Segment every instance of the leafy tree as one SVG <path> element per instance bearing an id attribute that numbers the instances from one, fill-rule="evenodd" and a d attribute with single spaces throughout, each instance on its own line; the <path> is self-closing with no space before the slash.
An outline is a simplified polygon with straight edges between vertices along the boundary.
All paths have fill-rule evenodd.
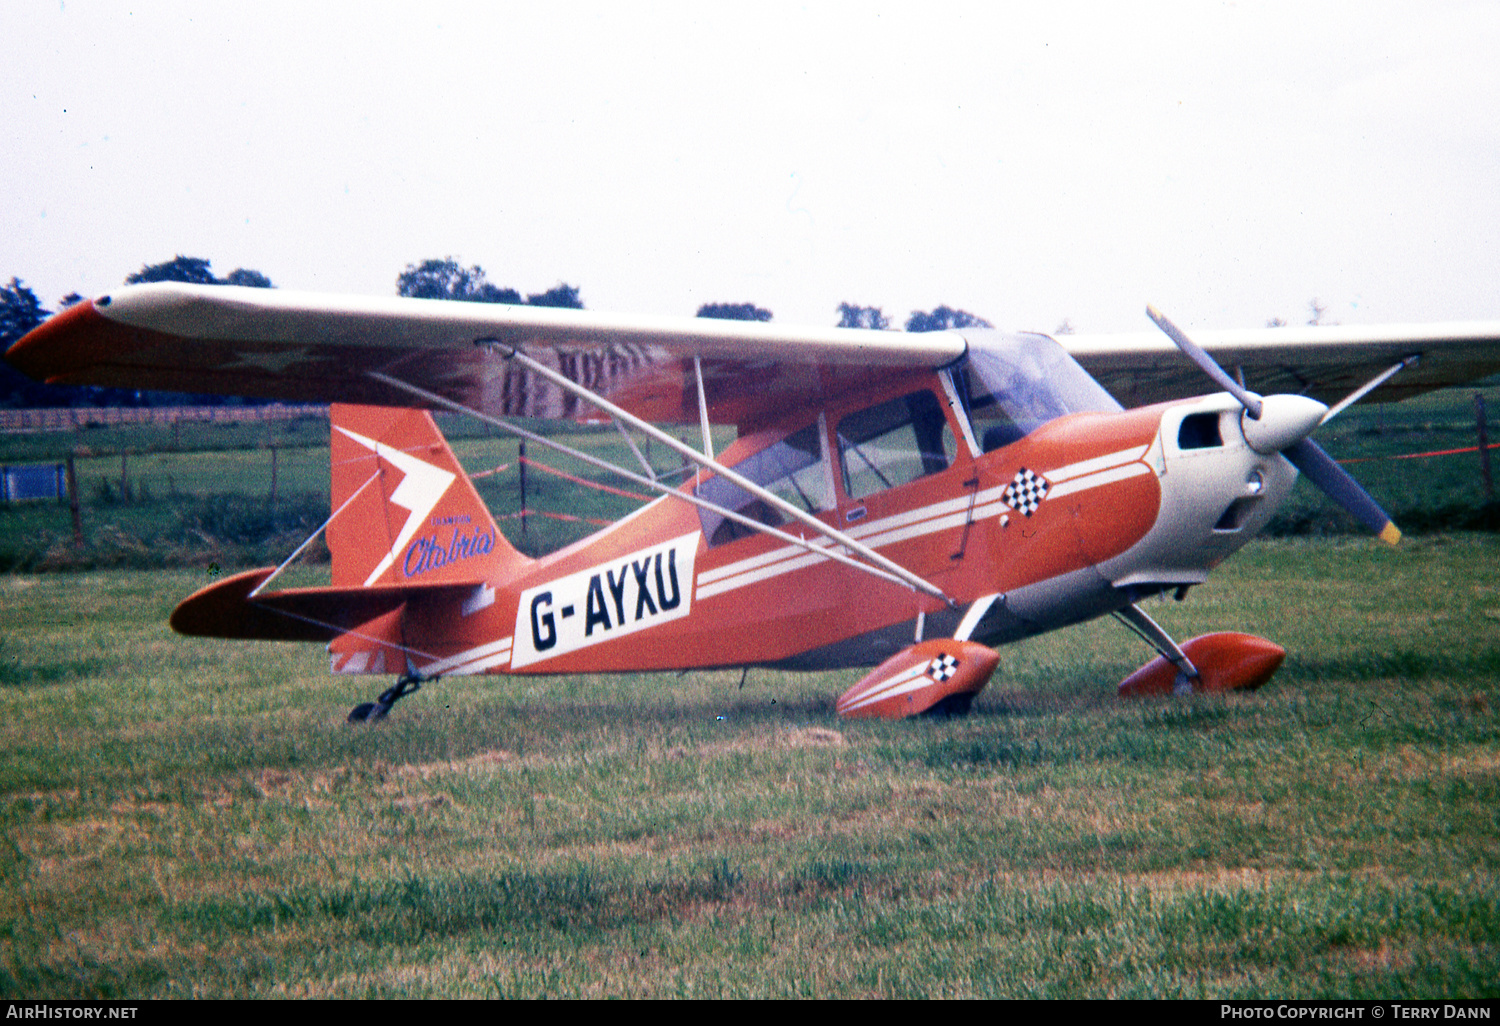
<path id="1" fill-rule="evenodd" d="M 524 301 L 515 289 L 497 287 L 486 280 L 485 272 L 477 265 L 465 269 L 452 257 L 441 259 L 427 259 L 418 264 L 409 264 L 397 280 L 397 294 L 406 297 L 478 302 L 520 304 Z"/>
<path id="2" fill-rule="evenodd" d="M 397 293 L 404 297 L 553 307 L 583 309 L 578 287 L 560 283 L 547 291 L 524 297 L 516 289 L 498 287 L 487 280 L 483 269 L 477 265 L 465 268 L 451 257 L 440 259 L 427 259 L 418 264 L 409 264 L 397 280 Z"/>
<path id="3" fill-rule="evenodd" d="M 179 254 L 173 260 L 158 264 L 143 266 L 142 270 L 126 277 L 125 284 L 132 284 L 167 281 L 211 285 L 235 285 L 266 288 L 274 287 L 270 279 L 260 272 L 242 268 L 234 270 L 223 279 L 214 276 L 208 259 L 184 256 Z"/>
<path id="4" fill-rule="evenodd" d="M 842 302 L 838 308 L 840 312 L 840 320 L 837 326 L 844 328 L 859 328 L 875 330 L 883 330 L 889 327 L 889 320 L 884 316 L 881 308 L 861 306 Z"/>
<path id="5" fill-rule="evenodd" d="M 470 295 L 470 301 L 519 305 L 523 303 L 523 299 L 518 291 L 510 287 L 501 288 L 485 281 Z"/>
<path id="6" fill-rule="evenodd" d="M 0 287 L 0 348 L 6 348 L 45 320 L 52 313 L 42 307 L 34 292 L 14 276 L 8 286 Z"/>
<path id="7" fill-rule="evenodd" d="M 929 313 L 913 310 L 905 325 L 905 330 L 909 332 L 925 332 L 970 327 L 990 328 L 994 326 L 982 318 L 962 310 L 957 310 L 941 305 Z"/>
<path id="8" fill-rule="evenodd" d="M 580 288 L 563 283 L 559 283 L 545 292 L 527 295 L 527 304 L 532 306 L 577 309 L 584 309 L 584 305 L 580 297 Z"/>
<path id="9" fill-rule="evenodd" d="M 260 272 L 253 270 L 240 268 L 233 271 L 223 279 L 223 284 L 246 287 L 267 288 L 273 288 L 274 286 L 270 279 Z"/>
<path id="10" fill-rule="evenodd" d="M 179 254 L 172 261 L 151 265 L 146 265 L 138 272 L 128 275 L 125 280 L 125 284 L 133 284 L 168 281 L 198 284 L 219 284 L 217 277 L 211 272 L 209 259 L 187 257 Z"/>
<path id="11" fill-rule="evenodd" d="M 700 306 L 695 316 L 701 318 L 769 322 L 773 316 L 772 312 L 751 303 L 707 303 Z"/>

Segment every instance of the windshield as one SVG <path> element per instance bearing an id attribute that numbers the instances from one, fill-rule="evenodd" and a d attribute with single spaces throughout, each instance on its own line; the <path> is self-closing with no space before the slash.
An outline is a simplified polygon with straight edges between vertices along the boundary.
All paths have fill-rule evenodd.
<path id="1" fill-rule="evenodd" d="M 988 452 L 1021 439 L 1041 425 L 1066 414 L 1081 412 L 1119 412 L 1122 408 L 1056 341 L 1044 335 L 973 331 L 964 333 L 970 345 L 969 357 L 952 372 L 954 383 L 982 450 Z"/>

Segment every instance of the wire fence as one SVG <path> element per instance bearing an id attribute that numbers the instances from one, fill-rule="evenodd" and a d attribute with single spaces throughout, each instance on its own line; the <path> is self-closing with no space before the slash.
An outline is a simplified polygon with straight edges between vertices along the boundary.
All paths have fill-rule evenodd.
<path id="1" fill-rule="evenodd" d="M 31 432 L 75 430 L 88 427 L 144 424 L 167 425 L 182 423 L 265 423 L 291 421 L 309 417 L 328 418 L 328 406 L 313 404 L 269 404 L 257 406 L 135 407 L 85 407 L 0 410 L 0 432 Z"/>

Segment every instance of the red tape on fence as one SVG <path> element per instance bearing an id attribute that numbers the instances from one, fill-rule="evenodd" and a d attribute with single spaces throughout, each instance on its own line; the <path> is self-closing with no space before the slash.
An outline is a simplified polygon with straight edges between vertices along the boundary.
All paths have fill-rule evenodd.
<path id="1" fill-rule="evenodd" d="M 517 462 L 578 484 L 642 502 L 649 501 L 649 497 L 572 475 L 526 457 L 518 457 Z M 468 475 L 473 480 L 503 472 L 511 468 L 512 464 L 503 464 L 487 471 L 483 471 Z"/>
<path id="2" fill-rule="evenodd" d="M 1481 446 L 1476 446 L 1418 453 L 1402 454 L 1383 456 L 1345 459 L 1336 461 L 1341 464 L 1350 464 L 1382 460 L 1403 459 L 1412 459 L 1478 452 Z M 1486 448 L 1491 449 L 1500 448 L 1500 443 L 1491 443 Z"/>
<path id="3" fill-rule="evenodd" d="M 535 516 L 545 517 L 566 522 L 584 522 L 598 526 L 610 526 L 611 521 L 589 517 L 581 517 L 573 515 L 536 510 L 519 511 L 497 517 L 496 520 L 505 520 Z"/>

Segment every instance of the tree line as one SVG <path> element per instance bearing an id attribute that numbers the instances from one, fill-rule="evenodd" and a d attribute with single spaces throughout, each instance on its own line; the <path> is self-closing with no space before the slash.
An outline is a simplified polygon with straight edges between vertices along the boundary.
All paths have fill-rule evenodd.
<path id="1" fill-rule="evenodd" d="M 518 289 L 493 285 L 479 265 L 465 267 L 452 257 L 409 264 L 396 280 L 396 294 L 405 297 L 573 309 L 585 309 L 579 287 L 561 282 L 542 292 L 523 294 Z M 0 359 L 0 407 L 215 405 L 249 401 L 227 397 L 86 386 L 61 386 L 36 383 Z M 275 288 L 270 278 L 256 269 L 237 268 L 221 278 L 213 272 L 210 259 L 180 255 L 169 261 L 146 265 L 125 278 L 125 284 L 174 281 L 193 284 Z M 55 314 L 16 276 L 0 288 L 0 353 Z M 941 305 L 930 311 L 911 311 L 903 330 L 920 332 L 969 327 L 992 327 L 987 320 L 966 311 Z M 892 325 L 880 307 L 840 302 L 838 327 L 888 331 Z M 702 304 L 696 312 L 697 317 L 767 322 L 773 318 L 772 312 L 751 302 Z M 76 291 L 58 300 L 58 311 L 65 310 L 84 299 Z"/>

